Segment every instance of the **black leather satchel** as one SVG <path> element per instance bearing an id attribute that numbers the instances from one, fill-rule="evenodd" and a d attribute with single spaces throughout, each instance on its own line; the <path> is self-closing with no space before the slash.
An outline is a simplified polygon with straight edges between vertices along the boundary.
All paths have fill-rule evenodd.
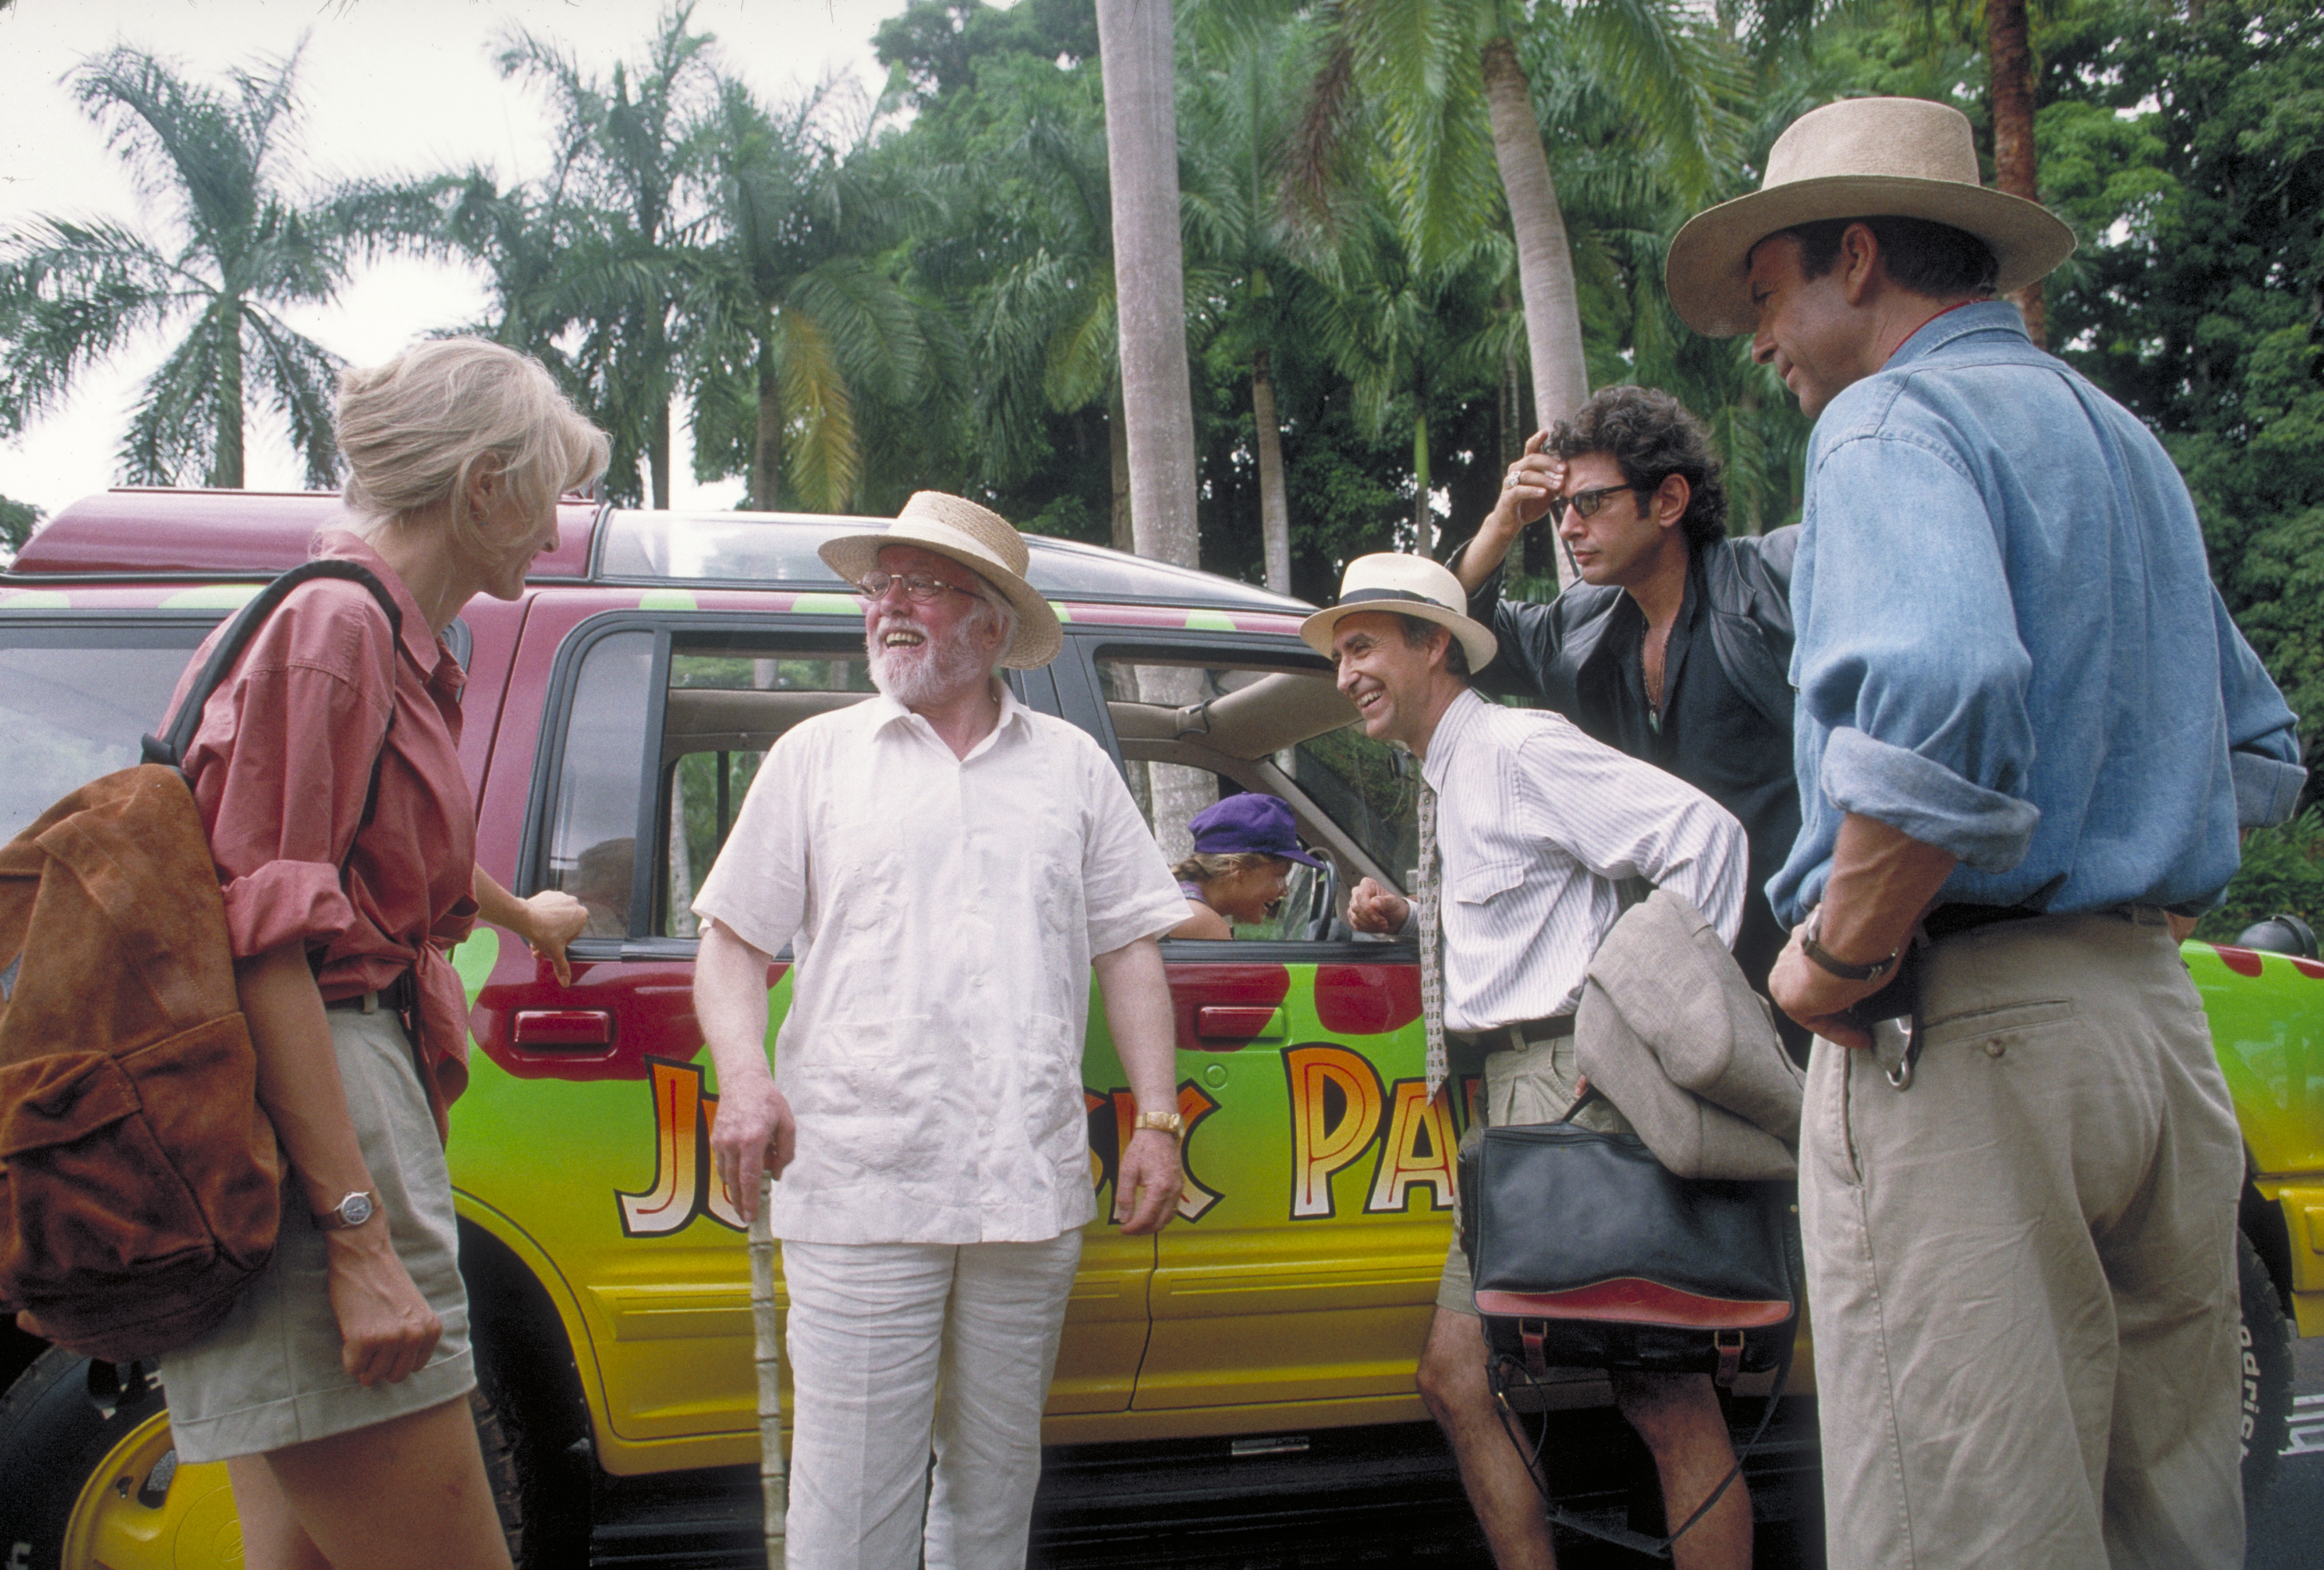
<path id="1" fill-rule="evenodd" d="M 1720 1384 L 1783 1364 L 1793 1340 L 1797 1289 L 1790 1223 L 1793 1184 L 1679 1178 L 1662 1166 L 1637 1136 L 1589 1130 L 1561 1122 L 1491 1128 L 1462 1159 L 1459 1189 L 1475 1301 L 1498 1364 L 1505 1357 L 1533 1377 L 1557 1367 L 1711 1373 Z"/>

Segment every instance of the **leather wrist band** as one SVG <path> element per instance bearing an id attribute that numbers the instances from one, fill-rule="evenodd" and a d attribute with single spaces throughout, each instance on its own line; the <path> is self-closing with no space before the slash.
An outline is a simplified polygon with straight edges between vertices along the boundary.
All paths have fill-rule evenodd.
<path id="1" fill-rule="evenodd" d="M 1902 946 L 1879 961 L 1868 964 L 1858 964 L 1841 959 L 1823 947 L 1818 940 L 1821 913 L 1820 905 L 1811 918 L 1802 937 L 1802 950 L 1810 960 L 1837 978 L 1853 983 L 1869 982 L 1883 974 L 1894 965 L 1903 952 Z"/>

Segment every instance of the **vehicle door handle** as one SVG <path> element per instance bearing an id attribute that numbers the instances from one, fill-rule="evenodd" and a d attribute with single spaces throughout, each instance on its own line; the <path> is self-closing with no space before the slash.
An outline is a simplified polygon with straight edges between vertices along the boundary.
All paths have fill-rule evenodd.
<path id="1" fill-rule="evenodd" d="M 536 1010 L 517 1011 L 513 1020 L 513 1039 L 516 1046 L 534 1048 L 567 1049 L 611 1047 L 614 1033 L 613 1019 L 610 1011 L 592 1010 Z"/>
<path id="2" fill-rule="evenodd" d="M 1196 1035 L 1202 1039 L 1246 1040 L 1279 1039 L 1286 1033 L 1280 1010 L 1274 1007 L 1214 1004 L 1199 1006 L 1196 1011 Z"/>

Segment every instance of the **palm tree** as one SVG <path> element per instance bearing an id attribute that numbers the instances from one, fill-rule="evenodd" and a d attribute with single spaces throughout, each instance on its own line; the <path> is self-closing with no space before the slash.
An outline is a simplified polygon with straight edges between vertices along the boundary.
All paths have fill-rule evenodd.
<path id="1" fill-rule="evenodd" d="M 860 392 L 904 406 L 925 397 L 931 381 L 931 309 L 904 291 L 877 259 L 901 236 L 914 205 L 893 180 L 879 179 L 860 144 L 850 155 L 831 145 L 819 127 L 822 95 L 810 96 L 779 116 L 770 115 L 742 84 L 729 80 L 704 129 L 710 152 L 710 208 L 716 236 L 687 309 L 695 324 L 696 466 L 746 467 L 751 506 L 770 510 L 778 505 L 779 471 L 788 471 L 791 490 L 811 508 L 838 512 L 855 498 L 863 472 L 855 412 Z"/>
<path id="2" fill-rule="evenodd" d="M 1186 566 L 1197 566 L 1196 466 L 1185 337 L 1185 279 L 1177 173 L 1174 37 L 1169 0 L 1098 0 L 1097 15 L 1106 109 L 1117 303 L 1134 536 L 1139 554 Z"/>
<path id="3" fill-rule="evenodd" d="M 145 383 L 118 456 L 123 477 L 132 484 L 174 485 L 194 473 L 213 487 L 244 485 L 244 424 L 254 405 L 285 420 L 313 487 L 337 484 L 330 411 L 338 359 L 282 319 L 284 308 L 330 301 L 345 282 L 351 260 L 388 238 L 414 209 L 410 192 L 385 186 L 343 184 L 304 197 L 285 183 L 297 157 L 295 79 L 299 54 L 230 72 L 226 89 L 189 81 L 154 56 L 124 46 L 88 59 L 72 73 L 74 97 L 136 175 L 146 200 L 170 210 L 170 238 L 111 221 L 40 217 L 0 249 L 0 434 L 14 434 L 65 400 L 78 375 L 152 329 L 180 335 L 161 366 Z"/>
<path id="4" fill-rule="evenodd" d="M 1546 428 L 1588 397 L 1590 379 L 1570 242 L 1544 143 L 1524 51 L 1547 31 L 1560 48 L 1590 51 L 1683 187 L 1707 195 L 1729 130 L 1698 69 L 1702 32 L 1680 0 L 1581 0 L 1572 9 L 1526 8 L 1520 0 L 1340 0 L 1333 9 L 1333 41 L 1314 80 L 1291 195 L 1314 215 L 1329 210 L 1328 186 L 1347 174 L 1340 143 L 1359 124 L 1377 124 L 1388 162 L 1388 200 L 1406 247 L 1422 273 L 1435 273 L 1489 222 L 1496 182 L 1515 238 L 1536 421 Z"/>
<path id="5" fill-rule="evenodd" d="M 1410 421 L 1414 487 L 1410 522 L 1414 550 L 1434 555 L 1438 548 L 1433 503 L 1432 420 L 1463 393 L 1496 381 L 1508 345 L 1507 326 L 1477 310 L 1511 270 L 1511 248 L 1505 235 L 1481 230 L 1463 250 L 1426 263 L 1406 247 L 1383 201 L 1374 200 L 1363 217 L 1344 226 L 1338 245 L 1311 263 L 1325 286 L 1312 319 L 1315 345 L 1348 380 L 1355 424 L 1367 436 L 1378 435 L 1399 416 Z"/>
<path id="6" fill-rule="evenodd" d="M 716 85 L 707 57 L 713 36 L 689 32 L 690 3 L 665 10 L 640 70 L 617 62 L 607 83 L 584 71 L 569 53 L 522 29 L 507 33 L 497 59 L 503 78 L 525 75 L 548 86 L 558 115 L 559 161 L 540 200 L 559 242 L 558 265 L 542 284 L 554 301 L 528 300 L 523 314 L 546 319 L 565 309 L 567 327 L 581 328 L 583 340 L 569 358 L 583 406 L 614 439 L 609 489 L 636 494 L 640 457 L 650 466 L 654 507 L 669 505 L 672 446 L 669 406 L 678 383 L 678 301 L 692 285 L 701 259 L 681 207 L 684 188 L 699 171 L 703 152 L 699 128 Z"/>
<path id="7" fill-rule="evenodd" d="M 1276 25 L 1230 6 L 1196 8 L 1191 19 L 1193 82 L 1187 107 L 1197 126 L 1183 151 L 1191 179 L 1181 197 L 1186 228 L 1199 256 L 1192 268 L 1196 294 L 1215 300 L 1218 320 L 1210 353 L 1240 363 L 1250 379 L 1260 508 L 1261 557 L 1267 586 L 1287 595 L 1291 583 L 1289 516 L 1275 380 L 1276 356 L 1290 334 L 1308 281 L 1288 255 L 1275 191 L 1296 111 L 1297 87 L 1311 72 L 1308 29 L 1297 20 Z"/>

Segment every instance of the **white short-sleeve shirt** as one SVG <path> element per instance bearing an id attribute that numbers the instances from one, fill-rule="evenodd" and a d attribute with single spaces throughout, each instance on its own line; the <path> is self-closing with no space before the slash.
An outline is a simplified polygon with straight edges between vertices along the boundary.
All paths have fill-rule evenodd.
<path id="1" fill-rule="evenodd" d="M 926 721 L 883 695 L 800 723 L 771 748 L 693 909 L 766 953 L 794 946 L 793 1001 L 776 1039 L 775 1076 L 798 1121 L 797 1159 L 772 1188 L 771 1227 L 778 1237 L 833 1243 L 1043 1241 L 1095 1218 L 1080 1072 L 1093 956 L 1167 930 L 1185 919 L 1185 903 L 1117 769 L 1096 743 L 1069 723 L 1025 709 L 1004 688 L 999 724 L 964 759 L 957 759 Z"/>

